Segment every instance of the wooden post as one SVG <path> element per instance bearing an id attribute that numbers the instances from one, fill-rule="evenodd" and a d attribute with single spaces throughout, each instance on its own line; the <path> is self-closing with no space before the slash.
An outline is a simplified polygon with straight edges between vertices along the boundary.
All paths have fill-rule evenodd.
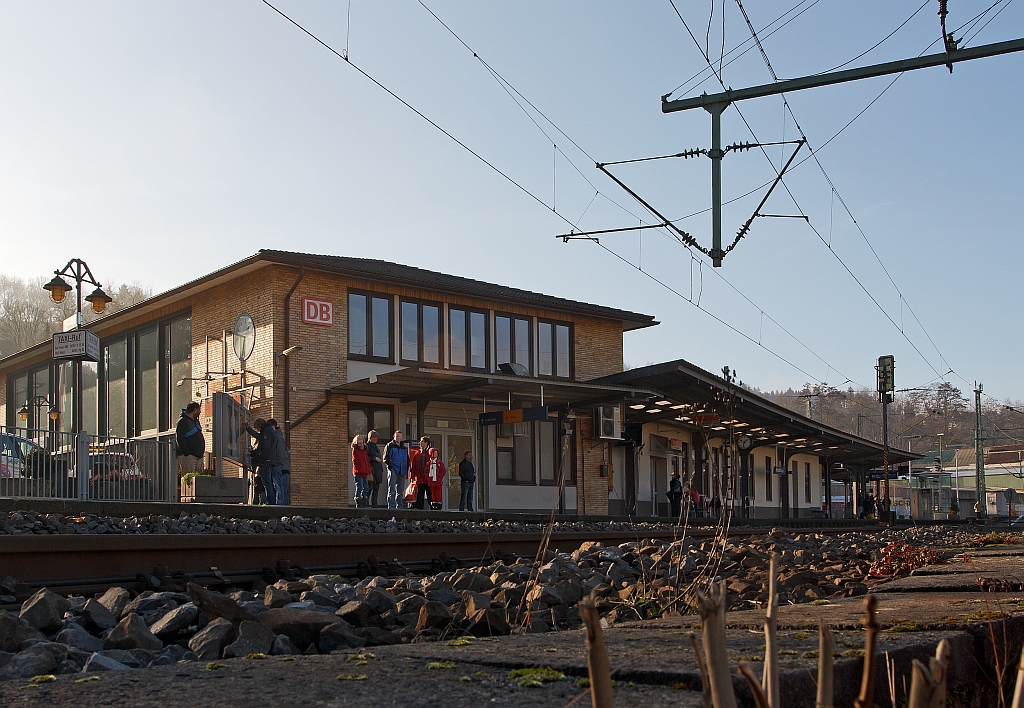
<path id="1" fill-rule="evenodd" d="M 873 594 L 868 594 L 865 599 L 865 612 L 864 625 L 866 632 L 862 681 L 860 693 L 854 704 L 854 708 L 873 708 L 874 704 L 875 662 L 875 657 L 878 633 L 880 629 L 875 617 L 875 611 L 877 600 Z"/>
<path id="2" fill-rule="evenodd" d="M 711 585 L 709 594 L 705 596 L 701 591 L 697 592 L 698 600 L 697 605 L 702 625 L 702 635 L 712 696 L 715 708 L 736 708 L 736 704 L 726 644 L 725 615 L 727 593 L 724 581 L 720 581 Z"/>
<path id="3" fill-rule="evenodd" d="M 834 664 L 833 655 L 834 645 L 831 631 L 823 620 L 819 620 L 819 652 L 817 690 L 815 708 L 833 708 L 834 694 Z"/>
<path id="4" fill-rule="evenodd" d="M 593 708 L 614 708 L 611 680 L 611 672 L 608 656 L 604 645 L 600 617 L 595 604 L 591 598 L 579 603 L 580 614 L 585 625 L 586 635 L 588 667 Z"/>

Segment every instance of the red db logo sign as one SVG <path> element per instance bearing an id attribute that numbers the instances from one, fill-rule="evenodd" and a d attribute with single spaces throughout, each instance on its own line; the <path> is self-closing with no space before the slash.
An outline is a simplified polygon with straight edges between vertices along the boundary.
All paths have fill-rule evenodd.
<path id="1" fill-rule="evenodd" d="M 324 325 L 328 326 L 333 325 L 333 302 L 329 301 L 310 298 L 302 298 L 302 321 L 307 324 Z"/>

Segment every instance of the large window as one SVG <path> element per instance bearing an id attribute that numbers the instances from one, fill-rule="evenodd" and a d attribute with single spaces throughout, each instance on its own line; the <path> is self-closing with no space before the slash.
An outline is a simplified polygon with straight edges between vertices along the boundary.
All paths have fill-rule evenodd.
<path id="1" fill-rule="evenodd" d="M 811 503 L 811 466 L 810 462 L 804 462 L 804 490 L 805 502 L 809 504 Z"/>
<path id="2" fill-rule="evenodd" d="M 23 405 L 28 404 L 28 375 L 24 374 L 13 378 L 9 395 L 7 402 L 7 423 L 12 426 L 19 427 L 25 427 L 27 424 L 18 418 L 18 413 Z"/>
<path id="3" fill-rule="evenodd" d="M 765 479 L 766 501 L 773 501 L 773 482 L 774 470 L 771 456 L 765 456 Z"/>
<path id="4" fill-rule="evenodd" d="M 557 433 L 558 426 L 556 421 L 539 421 L 537 426 L 539 457 L 539 476 L 541 485 L 554 485 L 557 481 L 558 462 L 559 456 Z"/>
<path id="5" fill-rule="evenodd" d="M 123 339 L 107 345 L 104 349 L 104 377 L 106 384 L 105 406 L 107 427 L 106 434 L 123 437 L 127 435 L 127 339 Z"/>
<path id="6" fill-rule="evenodd" d="M 61 413 L 59 421 L 59 429 L 63 432 L 74 433 L 74 400 L 73 395 L 75 383 L 74 378 L 74 363 L 70 361 L 64 361 L 57 365 L 59 396 L 59 409 Z"/>
<path id="7" fill-rule="evenodd" d="M 187 380 L 191 375 L 191 353 L 192 349 L 191 318 L 185 317 L 165 325 L 165 347 L 167 354 L 167 372 L 166 387 L 169 392 L 169 410 L 167 414 L 168 428 L 174 427 L 182 411 L 191 400 L 191 382 Z"/>
<path id="8" fill-rule="evenodd" d="M 571 324 L 538 320 L 538 363 L 537 372 L 539 376 L 551 376 L 561 378 L 571 378 Z"/>
<path id="9" fill-rule="evenodd" d="M 384 406 L 359 403 L 352 403 L 349 407 L 348 424 L 349 430 L 348 441 L 352 440 L 356 435 L 366 435 L 371 430 L 376 430 L 379 436 L 381 449 L 383 450 L 383 445 L 392 437 L 394 429 L 393 424 L 393 408 L 389 406 Z"/>
<path id="10" fill-rule="evenodd" d="M 391 297 L 361 292 L 350 291 L 348 301 L 349 329 L 349 357 L 391 362 L 393 358 L 391 343 Z"/>
<path id="11" fill-rule="evenodd" d="M 563 439 L 558 421 L 548 421 L 526 422 L 496 426 L 495 433 L 497 457 L 496 480 L 499 484 L 540 485 L 556 485 Z M 569 457 L 565 462 L 565 485 L 570 486 L 574 485 L 573 471 L 573 455 L 570 447 Z"/>
<path id="12" fill-rule="evenodd" d="M 420 363 L 439 366 L 443 364 L 441 345 L 441 308 L 439 304 L 406 300 L 402 300 L 400 306 L 401 321 L 400 325 L 401 337 L 401 361 L 411 363 Z"/>
<path id="13" fill-rule="evenodd" d="M 487 345 L 487 313 L 480 311 L 475 311 L 458 308 L 449 308 L 450 367 L 454 369 L 465 369 L 486 370 L 488 366 Z"/>
<path id="14" fill-rule="evenodd" d="M 144 433 L 157 431 L 159 424 L 159 328 L 154 328 L 138 334 L 136 338 L 137 346 L 135 378 L 137 421 L 137 432 Z"/>
<path id="15" fill-rule="evenodd" d="M 98 426 L 98 363 L 85 360 L 82 365 L 83 407 L 83 419 L 82 426 L 83 430 L 91 434 L 100 434 Z"/>
<path id="16" fill-rule="evenodd" d="M 517 363 L 525 367 L 528 373 L 533 374 L 532 359 L 531 324 L 530 319 L 507 315 L 496 315 L 495 320 L 495 332 L 496 364 L 511 363 Z"/>

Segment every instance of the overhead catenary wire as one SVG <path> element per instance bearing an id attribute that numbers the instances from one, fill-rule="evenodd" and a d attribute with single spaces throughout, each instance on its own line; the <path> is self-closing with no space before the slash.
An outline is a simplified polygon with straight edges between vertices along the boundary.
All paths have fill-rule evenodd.
<path id="1" fill-rule="evenodd" d="M 338 58 L 344 61 L 361 75 L 429 124 L 547 210 L 551 210 L 544 201 L 480 154 L 371 75 L 300 23 L 267 0 L 262 0 L 266 5 L 287 21 Z M 812 374 L 772 349 L 757 341 L 720 317 L 700 305 L 699 300 L 695 302 L 653 275 L 635 265 L 619 254 L 596 241 L 597 245 L 631 267 L 636 269 L 666 289 L 692 305 L 727 328 L 753 343 L 779 360 L 818 383 L 824 383 Z M 557 211 L 553 211 L 556 216 L 571 226 L 573 222 Z M 576 143 L 568 136 L 564 136 L 571 142 Z"/>

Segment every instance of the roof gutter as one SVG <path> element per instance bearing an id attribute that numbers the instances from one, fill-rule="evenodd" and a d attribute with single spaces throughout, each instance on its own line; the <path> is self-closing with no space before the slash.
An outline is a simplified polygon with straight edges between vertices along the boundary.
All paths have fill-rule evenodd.
<path id="1" fill-rule="evenodd" d="M 284 423 L 284 435 L 286 449 L 290 449 L 290 434 L 292 425 L 290 419 L 290 394 L 291 390 L 290 379 L 290 356 L 284 356 L 284 390 L 283 401 Z M 298 277 L 284 298 L 284 344 L 283 351 L 287 351 L 291 347 L 290 336 L 291 309 L 290 305 L 292 296 L 304 277 L 305 267 L 300 265 Z"/>

